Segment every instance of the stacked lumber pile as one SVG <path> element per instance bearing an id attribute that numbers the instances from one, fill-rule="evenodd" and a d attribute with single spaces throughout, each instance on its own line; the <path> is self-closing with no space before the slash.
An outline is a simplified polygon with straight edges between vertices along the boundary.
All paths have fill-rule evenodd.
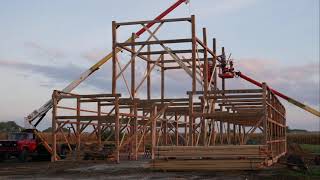
<path id="1" fill-rule="evenodd" d="M 82 144 L 81 145 L 81 149 L 78 155 L 76 150 L 71 152 L 72 153 L 67 154 L 66 159 L 67 160 L 76 160 L 78 156 L 78 158 L 84 160 L 112 160 L 113 158 L 112 154 L 113 154 L 115 147 L 113 144 L 107 144 L 103 145 L 103 147 L 98 145 L 97 143 L 84 143 Z"/>
<path id="2" fill-rule="evenodd" d="M 193 170 L 252 170 L 262 168 L 265 161 L 270 156 L 270 152 L 267 151 L 267 147 L 262 145 L 225 145 L 221 146 L 211 146 L 207 147 L 201 146 L 159 146 L 155 147 L 155 160 L 152 161 L 151 166 L 153 169 L 166 170 L 182 170 L 184 171 Z"/>

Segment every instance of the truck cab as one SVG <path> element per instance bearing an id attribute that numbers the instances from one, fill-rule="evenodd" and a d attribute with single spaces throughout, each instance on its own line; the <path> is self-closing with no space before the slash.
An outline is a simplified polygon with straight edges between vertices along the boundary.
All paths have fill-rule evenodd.
<path id="1" fill-rule="evenodd" d="M 21 162 L 27 161 L 33 156 L 38 153 L 38 148 L 40 141 L 37 139 L 33 129 L 27 129 L 20 132 L 14 132 L 8 133 L 8 136 L 6 140 L 0 140 L 0 161 L 5 160 L 13 156 L 17 157 Z"/>

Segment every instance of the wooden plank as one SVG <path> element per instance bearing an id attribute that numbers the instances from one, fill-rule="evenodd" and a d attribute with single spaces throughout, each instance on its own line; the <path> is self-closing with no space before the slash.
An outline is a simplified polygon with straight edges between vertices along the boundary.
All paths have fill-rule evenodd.
<path id="1" fill-rule="evenodd" d="M 133 42 L 135 43 L 129 42 L 121 43 L 117 43 L 117 45 L 122 46 L 129 46 L 133 44 L 134 45 L 147 45 L 160 44 L 164 44 L 181 43 L 185 43 L 192 42 L 192 39 L 188 38 L 184 39 L 173 39 L 167 40 L 153 41 L 149 41 Z"/>
<path id="2" fill-rule="evenodd" d="M 192 171 L 197 170 L 195 171 L 212 170 L 250 170 L 259 169 L 264 166 L 262 166 L 262 161 L 260 160 L 168 160 L 170 161 L 164 160 L 155 160 L 150 165 L 153 169 L 172 170 L 181 170 Z"/>
<path id="3" fill-rule="evenodd" d="M 110 121 L 114 120 L 114 115 L 104 116 L 99 116 L 95 115 L 95 116 L 82 115 L 82 116 L 56 116 L 56 119 L 77 119 L 77 118 L 81 121 L 99 120 L 100 121 Z"/>
<path id="4" fill-rule="evenodd" d="M 257 94 L 249 95 L 251 94 L 247 94 L 243 95 L 229 95 L 221 96 L 220 95 L 218 96 L 207 95 L 209 96 L 206 98 L 211 99 L 227 99 L 240 98 L 238 99 L 243 98 L 262 98 L 262 95 L 261 94 Z"/>
<path id="5" fill-rule="evenodd" d="M 226 149 L 226 148 L 233 149 L 241 149 L 243 148 L 248 149 L 252 148 L 253 149 L 266 148 L 266 146 L 264 145 L 221 145 L 217 146 L 184 146 L 156 146 L 155 148 L 159 149 L 160 150 L 174 150 L 183 149 L 187 150 L 194 149 L 200 150 L 202 149 L 206 150 L 211 149 L 209 150 Z"/>
<path id="6" fill-rule="evenodd" d="M 234 89 L 230 90 L 212 90 L 207 92 L 210 94 L 223 94 L 221 93 L 227 94 L 231 94 L 246 93 L 262 93 L 262 90 L 260 89 Z M 200 95 L 203 94 L 203 91 L 196 91 L 195 93 L 196 95 Z M 192 93 L 192 91 L 187 91 L 187 95 L 188 94 Z"/>
<path id="7" fill-rule="evenodd" d="M 149 55 L 164 54 L 170 54 L 166 51 L 152 51 L 150 52 L 141 52 L 137 55 L 147 55 L 151 54 Z M 171 53 L 178 54 L 192 53 L 192 50 L 188 49 L 184 50 L 171 50 Z M 199 49 L 198 51 L 199 53 L 203 53 L 204 51 L 203 49 Z"/>
<path id="8" fill-rule="evenodd" d="M 190 21 L 192 19 L 188 18 L 171 18 L 173 19 L 168 19 L 156 20 L 142 21 L 138 21 L 124 22 L 120 22 L 116 23 L 116 26 L 133 25 L 147 24 L 150 23 L 157 23 L 172 22 L 186 21 Z"/>
<path id="9" fill-rule="evenodd" d="M 262 105 L 262 102 L 251 102 L 237 103 L 228 103 L 228 102 L 225 104 L 219 104 L 217 105 L 231 106 L 242 106 L 249 105 L 253 105 L 257 106 L 258 105 Z"/>
<path id="10" fill-rule="evenodd" d="M 216 100 L 216 103 L 220 103 L 224 102 L 226 103 L 241 102 L 243 103 L 248 102 L 262 102 L 263 99 L 261 98 L 259 99 L 222 99 Z"/>
<path id="11" fill-rule="evenodd" d="M 164 61 L 165 65 L 167 63 L 177 63 L 177 61 L 172 59 L 165 59 Z M 180 60 L 183 62 L 190 62 L 193 60 L 189 58 L 185 58 Z M 198 58 L 198 61 L 204 61 L 204 58 Z M 212 58 L 208 58 L 208 60 L 212 61 L 214 59 Z M 155 63 L 155 61 L 151 61 L 149 62 Z"/>

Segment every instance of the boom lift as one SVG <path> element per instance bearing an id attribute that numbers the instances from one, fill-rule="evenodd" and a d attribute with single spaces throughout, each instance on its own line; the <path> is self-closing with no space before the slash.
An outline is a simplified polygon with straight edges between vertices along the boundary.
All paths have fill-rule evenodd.
<path id="1" fill-rule="evenodd" d="M 230 60 L 230 56 L 227 61 L 225 53 L 224 48 L 222 48 L 222 55 L 217 57 L 217 59 L 220 63 L 219 74 L 217 75 L 221 78 L 225 79 L 234 78 L 235 75 L 233 66 L 233 62 L 234 61 Z"/>
<path id="2" fill-rule="evenodd" d="M 237 76 L 259 87 L 262 87 L 262 83 L 259 82 L 245 75 L 239 71 L 234 71 L 233 62 L 232 60 L 226 60 L 224 51 L 224 47 L 222 50 L 222 55 L 217 57 L 219 58 L 217 59 L 220 63 L 219 68 L 219 77 L 223 79 L 233 78 Z M 298 107 L 307 111 L 316 116 L 320 117 L 320 112 L 309 106 L 304 104 L 277 91 L 272 88 L 270 88 L 271 91 L 278 96 L 292 104 Z"/>

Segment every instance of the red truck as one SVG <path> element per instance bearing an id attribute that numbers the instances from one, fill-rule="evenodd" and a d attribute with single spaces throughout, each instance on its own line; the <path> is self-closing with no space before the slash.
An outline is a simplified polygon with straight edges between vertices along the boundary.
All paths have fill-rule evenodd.
<path id="1" fill-rule="evenodd" d="M 41 142 L 36 136 L 33 129 L 27 129 L 20 132 L 8 133 L 8 137 L 7 140 L 0 140 L 0 161 L 2 161 L 10 158 L 13 156 L 17 157 L 19 160 L 23 162 L 28 161 L 32 158 L 40 159 L 50 159 L 50 155 L 48 152 L 41 143 Z"/>

